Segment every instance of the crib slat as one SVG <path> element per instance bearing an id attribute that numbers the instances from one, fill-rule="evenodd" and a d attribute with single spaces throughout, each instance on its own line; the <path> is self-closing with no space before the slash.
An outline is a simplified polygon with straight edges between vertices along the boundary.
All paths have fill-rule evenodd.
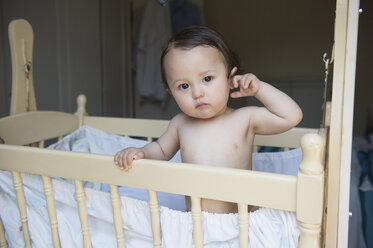
<path id="1" fill-rule="evenodd" d="M 161 228 L 160 224 L 159 205 L 157 196 L 157 192 L 149 190 L 148 192 L 149 198 L 149 205 L 151 217 L 151 223 L 153 238 L 153 247 L 156 248 L 160 248 L 161 246 Z"/>
<path id="2" fill-rule="evenodd" d="M 8 248 L 7 242 L 5 236 L 5 232 L 3 224 L 1 218 L 0 219 L 0 248 Z"/>
<path id="3" fill-rule="evenodd" d="M 54 247 L 60 247 L 60 241 L 58 233 L 58 229 L 56 211 L 54 200 L 53 188 L 51 180 L 52 179 L 48 176 L 44 176 L 43 174 L 42 178 L 44 187 L 44 192 L 46 199 L 48 213 L 50 222 L 52 237 Z"/>
<path id="4" fill-rule="evenodd" d="M 259 150 L 257 145 L 254 145 L 253 148 L 253 153 L 257 153 L 258 151 Z"/>
<path id="5" fill-rule="evenodd" d="M 30 248 L 31 248 L 31 241 L 30 239 L 28 226 L 27 219 L 26 204 L 23 187 L 22 180 L 20 172 L 18 172 L 12 171 L 14 188 L 16 193 L 17 203 L 19 209 L 22 226 L 23 235 L 25 244 L 25 247 Z"/>
<path id="6" fill-rule="evenodd" d="M 249 222 L 248 205 L 246 204 L 241 203 L 237 203 L 238 205 L 238 215 L 239 235 L 239 246 L 240 248 L 244 248 L 248 247 L 249 243 Z"/>
<path id="7" fill-rule="evenodd" d="M 191 208 L 193 223 L 193 238 L 194 246 L 197 248 L 203 248 L 203 237 L 202 222 L 201 203 L 201 198 L 191 196 Z"/>
<path id="8" fill-rule="evenodd" d="M 118 186 L 114 185 L 110 185 L 110 189 L 111 201 L 113 212 L 113 220 L 116 233 L 117 245 L 118 248 L 124 248 L 125 246 L 123 228 L 123 224 L 121 212 L 121 204 L 120 197 L 118 191 Z"/>
<path id="9" fill-rule="evenodd" d="M 43 140 L 41 141 L 40 141 L 38 145 L 40 148 L 44 148 L 45 144 L 45 141 Z"/>
<path id="10" fill-rule="evenodd" d="M 78 205 L 78 210 L 81 225 L 81 229 L 83 238 L 84 247 L 86 248 L 90 248 L 92 247 L 90 237 L 88 222 L 88 215 L 86 205 L 85 193 L 83 185 L 83 182 L 80 180 L 75 180 L 75 195 Z"/>

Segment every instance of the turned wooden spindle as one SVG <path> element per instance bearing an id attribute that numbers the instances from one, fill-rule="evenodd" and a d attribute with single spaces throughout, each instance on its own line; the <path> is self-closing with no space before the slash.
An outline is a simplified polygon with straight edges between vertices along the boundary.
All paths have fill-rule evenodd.
<path id="1" fill-rule="evenodd" d="M 16 194 L 17 204 L 19 209 L 20 217 L 22 225 L 23 237 L 24 237 L 25 247 L 30 248 L 31 248 L 31 242 L 29 232 L 27 214 L 26 207 L 26 203 L 24 193 L 22 180 L 20 172 L 16 172 L 14 171 L 12 172 L 13 178 L 13 183 Z"/>
<path id="2" fill-rule="evenodd" d="M 55 206 L 53 188 L 51 178 L 48 176 L 43 175 L 42 177 L 44 188 L 44 193 L 46 198 L 47 208 L 48 213 L 50 222 L 52 238 L 53 243 L 55 248 L 57 247 L 59 248 L 60 246 L 60 241 L 58 233 L 58 228 L 56 210 Z"/>
<path id="3" fill-rule="evenodd" d="M 79 94 L 77 98 L 77 111 L 74 113 L 79 116 L 79 126 L 82 126 L 84 123 L 84 116 L 87 116 L 88 114 L 86 110 L 86 105 L 87 99 L 85 95 L 83 94 Z"/>
<path id="4" fill-rule="evenodd" d="M 85 191 L 83 186 L 83 182 L 80 180 L 75 180 L 75 194 L 76 200 L 78 204 L 78 210 L 81 226 L 81 228 L 83 239 L 84 248 L 90 248 L 92 247 L 90 237 L 90 235 L 88 223 L 88 214 L 86 204 L 86 200 Z"/>
<path id="5" fill-rule="evenodd" d="M 116 233 L 117 244 L 117 248 L 124 248 L 125 246 L 124 236 L 123 227 L 123 221 L 121 211 L 121 201 L 120 196 L 118 192 L 118 186 L 114 185 L 110 185 L 110 189 L 111 203 L 113 211 L 113 220 Z"/>
<path id="6" fill-rule="evenodd" d="M 193 224 L 193 238 L 194 246 L 197 248 L 203 248 L 203 238 L 202 219 L 201 202 L 201 198 L 191 196 L 191 208 Z"/>
<path id="7" fill-rule="evenodd" d="M 153 247 L 156 248 L 160 248 L 161 246 L 161 228 L 160 224 L 159 205 L 156 191 L 149 190 L 148 192 L 149 198 L 149 203 L 148 201 L 150 211 L 151 219 L 151 223 L 153 238 Z"/>
<path id="8" fill-rule="evenodd" d="M 241 248 L 245 248 L 249 246 L 249 219 L 248 206 L 247 204 L 239 203 L 238 204 L 238 216 L 239 236 L 239 247 Z"/>

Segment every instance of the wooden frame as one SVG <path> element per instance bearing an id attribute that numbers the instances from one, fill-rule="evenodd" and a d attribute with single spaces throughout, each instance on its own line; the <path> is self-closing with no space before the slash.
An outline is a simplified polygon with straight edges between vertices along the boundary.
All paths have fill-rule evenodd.
<path id="1" fill-rule="evenodd" d="M 324 214 L 323 247 L 347 247 L 348 241 L 349 196 L 351 156 L 353 116 L 354 104 L 354 94 L 357 40 L 358 26 L 359 4 L 359 0 L 336 0 L 336 14 L 334 36 L 335 55 L 334 60 L 333 80 L 329 138 L 326 168 L 326 189 L 325 187 L 326 200 L 324 206 Z"/>

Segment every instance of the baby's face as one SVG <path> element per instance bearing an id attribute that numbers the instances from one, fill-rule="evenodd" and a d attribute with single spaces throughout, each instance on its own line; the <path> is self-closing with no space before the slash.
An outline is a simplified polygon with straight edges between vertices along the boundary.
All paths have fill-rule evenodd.
<path id="1" fill-rule="evenodd" d="M 188 115 L 196 118 L 207 119 L 221 115 L 227 110 L 227 102 L 229 98 L 229 93 L 230 89 L 227 76 L 227 70 L 223 61 L 223 56 L 216 48 L 205 46 L 199 46 L 191 49 L 172 48 L 165 57 L 164 62 L 165 73 L 169 88 L 178 105 L 183 112 Z"/>

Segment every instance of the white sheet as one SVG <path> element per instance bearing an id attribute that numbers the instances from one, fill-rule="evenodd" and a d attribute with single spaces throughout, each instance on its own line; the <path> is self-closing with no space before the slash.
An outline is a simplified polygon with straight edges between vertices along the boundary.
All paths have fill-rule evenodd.
<path id="1" fill-rule="evenodd" d="M 250 215 L 250 225 L 249 232 L 251 247 L 297 247 L 299 232 L 294 213 L 262 208 Z M 146 191 L 122 187 L 120 189 L 125 235 L 126 247 L 152 247 L 152 240 Z M 175 210 L 185 210 L 185 203 L 184 196 L 162 193 L 158 194 L 160 205 L 169 207 L 161 207 L 162 247 L 192 247 L 192 222 L 190 213 Z M 87 207 L 89 215 L 89 224 L 93 247 L 116 247 L 115 234 L 112 222 L 112 213 L 109 194 L 106 185 L 86 182 Z M 93 152 L 91 153 L 114 154 L 125 147 L 132 146 L 143 146 L 146 142 L 107 133 L 90 127 L 85 126 L 50 147 L 56 149 Z M 58 225 L 62 247 L 82 247 L 82 239 L 76 203 L 74 199 L 74 185 L 68 180 L 53 179 L 53 186 L 57 211 Z M 46 209 L 41 178 L 33 175 L 22 175 L 25 187 L 30 233 L 34 247 L 52 247 L 48 215 Z M 0 170 L 0 212 L 1 218 L 6 228 L 6 236 L 10 247 L 24 247 L 17 206 L 10 173 Z M 237 214 L 217 214 L 203 213 L 204 237 L 205 247 L 238 247 L 238 235 Z M 290 167 L 294 172 L 298 165 L 293 161 L 298 161 L 300 151 L 294 151 L 272 154 L 253 154 L 253 167 L 258 166 L 261 170 L 268 171 L 274 169 L 281 171 L 290 171 L 285 163 L 277 161 L 281 157 L 293 163 Z M 178 153 L 172 161 L 181 161 Z M 280 164 L 281 169 L 275 165 Z"/>

